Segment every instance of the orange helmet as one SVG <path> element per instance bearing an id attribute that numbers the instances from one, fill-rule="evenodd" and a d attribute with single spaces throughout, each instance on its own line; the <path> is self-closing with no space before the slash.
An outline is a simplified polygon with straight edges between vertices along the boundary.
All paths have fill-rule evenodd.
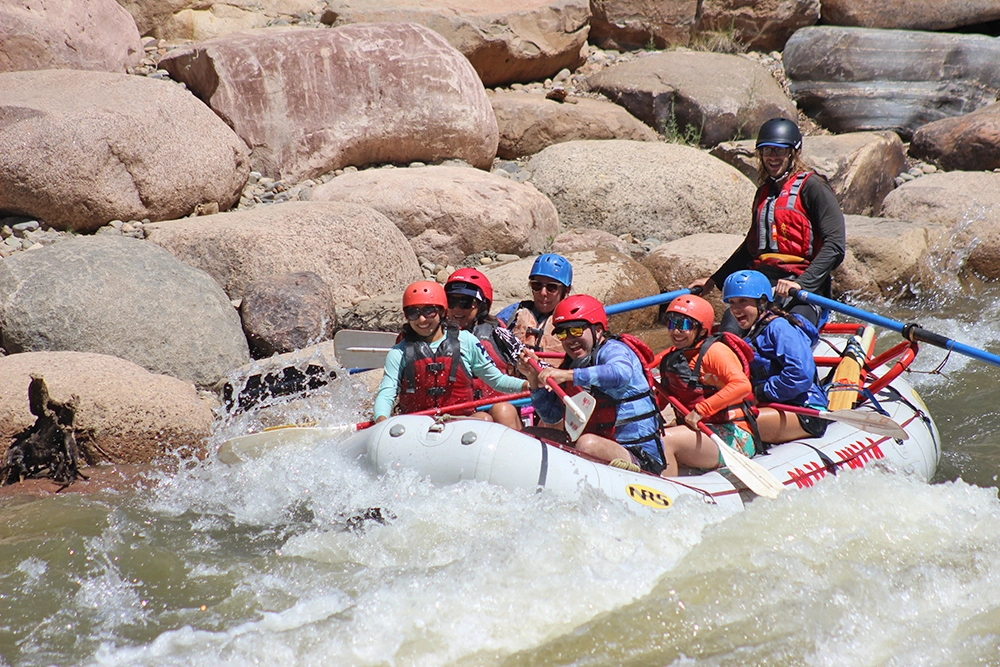
<path id="1" fill-rule="evenodd" d="M 604 307 L 599 300 L 589 295 L 580 294 L 569 296 L 559 302 L 552 314 L 553 324 L 557 327 L 566 322 L 579 321 L 585 321 L 591 324 L 601 324 L 605 331 L 608 327 L 608 319 Z"/>
<path id="2" fill-rule="evenodd" d="M 706 300 L 700 297 L 692 295 L 682 295 L 671 301 L 665 313 L 675 312 L 690 318 L 698 322 L 706 334 L 710 333 L 713 327 L 715 314 L 712 305 Z"/>
<path id="3" fill-rule="evenodd" d="M 444 288 L 436 282 L 424 280 L 415 282 L 411 284 L 404 290 L 403 297 L 403 307 L 414 306 L 433 305 L 438 306 L 447 311 L 447 300 Z"/>
<path id="4" fill-rule="evenodd" d="M 489 280 L 482 272 L 472 268 L 457 269 L 446 281 L 445 286 L 446 293 L 470 296 L 484 301 L 489 309 L 493 299 L 493 289 Z"/>

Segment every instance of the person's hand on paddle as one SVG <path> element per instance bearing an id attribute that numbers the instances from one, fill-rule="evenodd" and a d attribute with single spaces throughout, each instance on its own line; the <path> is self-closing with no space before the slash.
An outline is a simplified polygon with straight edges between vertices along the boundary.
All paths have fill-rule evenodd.
<path id="1" fill-rule="evenodd" d="M 698 429 L 698 423 L 702 420 L 702 416 L 697 409 L 691 409 L 688 413 L 684 418 L 685 424 L 691 429 L 697 431 Z"/>
<path id="2" fill-rule="evenodd" d="M 564 383 L 572 383 L 574 375 L 572 370 L 555 368 L 550 366 L 541 369 L 538 374 L 537 379 L 539 386 L 545 386 L 549 391 L 553 391 L 546 381 L 550 378 L 560 385 Z"/>
<path id="3" fill-rule="evenodd" d="M 775 294 L 782 297 L 788 297 L 791 290 L 793 289 L 797 290 L 802 288 L 799 284 L 793 281 L 785 279 L 779 279 L 774 288 Z"/>
<path id="4" fill-rule="evenodd" d="M 690 283 L 687 287 L 693 293 L 698 294 L 700 289 L 700 294 L 703 296 L 711 292 L 716 286 L 712 278 L 711 277 L 698 279 Z"/>
<path id="5" fill-rule="evenodd" d="M 536 353 L 525 347 L 522 352 L 518 360 L 517 371 L 528 380 L 530 389 L 537 389 L 539 385 L 538 376 L 538 368 L 537 364 L 541 363 Z M 534 364 L 528 360 L 534 360 Z"/>

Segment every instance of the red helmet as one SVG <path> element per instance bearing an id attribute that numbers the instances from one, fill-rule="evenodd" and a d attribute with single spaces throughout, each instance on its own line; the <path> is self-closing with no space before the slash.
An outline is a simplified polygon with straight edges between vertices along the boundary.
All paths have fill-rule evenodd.
<path id="1" fill-rule="evenodd" d="M 608 319 L 604 308 L 600 301 L 591 296 L 583 294 L 569 296 L 560 301 L 553 312 L 553 324 L 557 327 L 565 322 L 584 321 L 594 324 L 601 324 L 605 331 L 608 327 Z"/>
<path id="2" fill-rule="evenodd" d="M 711 304 L 706 300 L 700 297 L 692 295 L 682 295 L 671 301 L 665 313 L 675 312 L 693 319 L 701 324 L 703 331 L 707 334 L 711 332 L 714 322 L 714 310 Z"/>
<path id="3" fill-rule="evenodd" d="M 484 274 L 475 268 L 463 268 L 456 271 L 449 276 L 445 284 L 445 292 L 449 294 L 458 294 L 471 296 L 485 302 L 488 309 L 491 305 L 493 298 L 493 290 L 490 282 Z"/>
<path id="4" fill-rule="evenodd" d="M 447 311 L 447 300 L 444 288 L 436 282 L 424 280 L 412 283 L 404 290 L 403 297 L 403 307 L 429 305 L 436 305 Z"/>

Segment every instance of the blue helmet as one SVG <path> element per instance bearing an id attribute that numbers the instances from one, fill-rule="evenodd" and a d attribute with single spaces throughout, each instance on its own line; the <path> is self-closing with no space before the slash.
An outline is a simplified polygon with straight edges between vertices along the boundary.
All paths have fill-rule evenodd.
<path id="1" fill-rule="evenodd" d="M 760 272 L 751 270 L 741 270 L 732 274 L 724 281 L 722 297 L 723 302 L 729 303 L 731 298 L 742 297 L 756 299 L 763 297 L 769 301 L 773 301 L 773 290 L 768 278 Z"/>
<path id="2" fill-rule="evenodd" d="M 543 254 L 538 257 L 533 264 L 529 278 L 540 277 L 548 277 L 562 284 L 567 287 L 571 287 L 573 275 L 572 267 L 569 261 L 563 256 L 556 254 Z"/>

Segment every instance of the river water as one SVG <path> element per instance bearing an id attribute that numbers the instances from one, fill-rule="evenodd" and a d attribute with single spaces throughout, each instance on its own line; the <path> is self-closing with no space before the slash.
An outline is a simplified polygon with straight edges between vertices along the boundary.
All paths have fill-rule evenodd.
<path id="1" fill-rule="evenodd" d="M 0 664 L 11 665 L 637 665 L 1000 665 L 1000 504 L 997 499 L 1000 368 L 953 355 L 940 374 L 910 374 L 941 430 L 944 454 L 933 485 L 876 468 L 850 471 L 728 517 L 709 505 L 682 501 L 656 517 L 641 516 L 593 491 L 571 499 L 547 492 L 509 491 L 477 482 L 439 488 L 403 470 L 378 478 L 327 443 L 310 452 L 277 452 L 243 465 L 181 460 L 179 471 L 149 476 L 142 490 L 0 499 Z M 966 286 L 909 309 L 869 301 L 859 306 L 993 352 L 1000 350 L 1000 290 Z M 361 419 L 366 392 L 347 380 L 285 416 L 333 424 Z M 930 371 L 945 357 L 942 351 L 924 345 L 915 366 Z M 217 439 L 238 433 L 252 415 L 220 426 Z"/>

